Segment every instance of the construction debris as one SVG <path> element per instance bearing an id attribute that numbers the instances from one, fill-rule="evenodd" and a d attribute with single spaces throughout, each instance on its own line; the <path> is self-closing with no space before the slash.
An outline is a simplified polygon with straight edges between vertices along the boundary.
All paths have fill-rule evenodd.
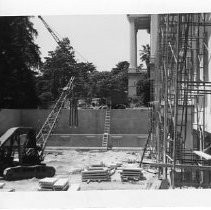
<path id="1" fill-rule="evenodd" d="M 130 181 L 128 180 L 134 181 L 138 181 L 142 179 L 143 179 L 143 174 L 141 169 L 139 168 L 125 168 L 121 170 L 123 171 L 119 173 L 121 174 L 121 179 L 122 183 L 124 181 Z"/>

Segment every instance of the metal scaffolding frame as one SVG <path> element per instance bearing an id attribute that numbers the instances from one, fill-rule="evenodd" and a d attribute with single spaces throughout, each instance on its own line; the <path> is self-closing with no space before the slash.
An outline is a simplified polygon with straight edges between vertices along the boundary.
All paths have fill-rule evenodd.
<path id="1" fill-rule="evenodd" d="M 165 14 L 159 15 L 158 56 L 155 77 L 156 77 L 154 86 L 158 89 L 155 97 L 156 105 L 153 105 L 153 119 L 155 120 L 152 130 L 156 144 L 157 163 L 159 170 L 159 175 L 167 178 L 168 169 L 171 169 L 171 182 L 173 189 L 177 184 L 177 171 L 176 166 L 188 164 L 192 166 L 196 165 L 198 172 L 192 172 L 190 176 L 198 177 L 196 182 L 201 186 L 205 172 L 200 170 L 200 166 L 211 166 L 210 162 L 195 154 L 192 150 L 204 152 L 207 146 L 205 140 L 205 135 L 207 95 L 211 93 L 211 82 L 207 81 L 208 76 L 208 63 L 207 30 L 211 25 L 209 18 L 210 14 L 206 13 L 184 13 L 182 14 Z M 186 167 L 180 167 L 180 173 L 179 182 L 184 183 L 187 178 Z M 187 142 L 194 142 L 193 150 L 187 149 Z M 193 140 L 192 132 L 197 134 L 197 138 Z"/>

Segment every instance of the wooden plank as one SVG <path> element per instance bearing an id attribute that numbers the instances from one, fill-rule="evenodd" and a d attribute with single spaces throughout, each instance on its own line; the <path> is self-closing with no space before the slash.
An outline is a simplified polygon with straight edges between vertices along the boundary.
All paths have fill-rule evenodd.
<path id="1" fill-rule="evenodd" d="M 201 170 L 206 170 L 211 171 L 211 166 L 202 166 L 196 165 L 180 164 L 176 164 L 175 167 L 177 168 L 181 168 L 179 169 L 184 168 L 188 169 Z M 148 165 L 150 165 L 152 167 L 164 167 L 173 168 L 173 164 L 156 163 L 148 162 L 143 162 L 143 164 Z"/>
<path id="2" fill-rule="evenodd" d="M 99 178 L 110 178 L 110 176 L 82 176 L 82 179 L 86 179 Z"/>
<path id="3" fill-rule="evenodd" d="M 142 172 L 137 172 L 127 171 L 123 171 L 120 173 L 127 174 L 142 174 Z"/>
<path id="4" fill-rule="evenodd" d="M 141 172 L 143 170 L 140 168 L 122 168 L 123 171 L 134 171 Z"/>
<path id="5" fill-rule="evenodd" d="M 112 181 L 109 179 L 82 179 L 82 182 L 93 181 Z"/>
<path id="6" fill-rule="evenodd" d="M 208 154 L 203 152 L 204 151 L 193 151 L 194 154 L 198 155 L 198 156 L 203 158 L 207 160 L 211 160 L 211 155 Z"/>
<path id="7" fill-rule="evenodd" d="M 90 167 L 87 169 L 91 171 L 94 170 L 100 170 L 104 171 L 105 169 L 105 167 Z"/>
<path id="8" fill-rule="evenodd" d="M 108 171 L 107 173 L 82 173 L 82 176 L 87 176 L 85 175 L 90 176 L 91 176 L 94 175 L 92 176 L 99 175 L 100 176 L 109 175 Z"/>

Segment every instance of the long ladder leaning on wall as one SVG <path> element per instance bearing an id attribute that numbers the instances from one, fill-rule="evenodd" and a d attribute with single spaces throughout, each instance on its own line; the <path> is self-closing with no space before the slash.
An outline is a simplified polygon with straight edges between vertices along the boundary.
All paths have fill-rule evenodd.
<path id="1" fill-rule="evenodd" d="M 109 106 L 106 110 L 105 120 L 104 125 L 104 130 L 102 142 L 102 147 L 107 150 L 108 148 L 108 143 L 110 131 L 110 125 L 111 119 L 110 121 L 111 113 L 111 109 Z"/>

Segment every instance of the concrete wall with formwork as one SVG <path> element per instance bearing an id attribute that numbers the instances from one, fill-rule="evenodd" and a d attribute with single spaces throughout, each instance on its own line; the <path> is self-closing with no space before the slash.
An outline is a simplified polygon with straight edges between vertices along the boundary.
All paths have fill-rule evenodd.
<path id="1" fill-rule="evenodd" d="M 12 127 L 16 127 L 20 125 L 21 121 L 21 115 L 20 110 L 6 109 L 2 109 L 0 112 L 0 135 L 1 135 L 8 129 Z"/>

